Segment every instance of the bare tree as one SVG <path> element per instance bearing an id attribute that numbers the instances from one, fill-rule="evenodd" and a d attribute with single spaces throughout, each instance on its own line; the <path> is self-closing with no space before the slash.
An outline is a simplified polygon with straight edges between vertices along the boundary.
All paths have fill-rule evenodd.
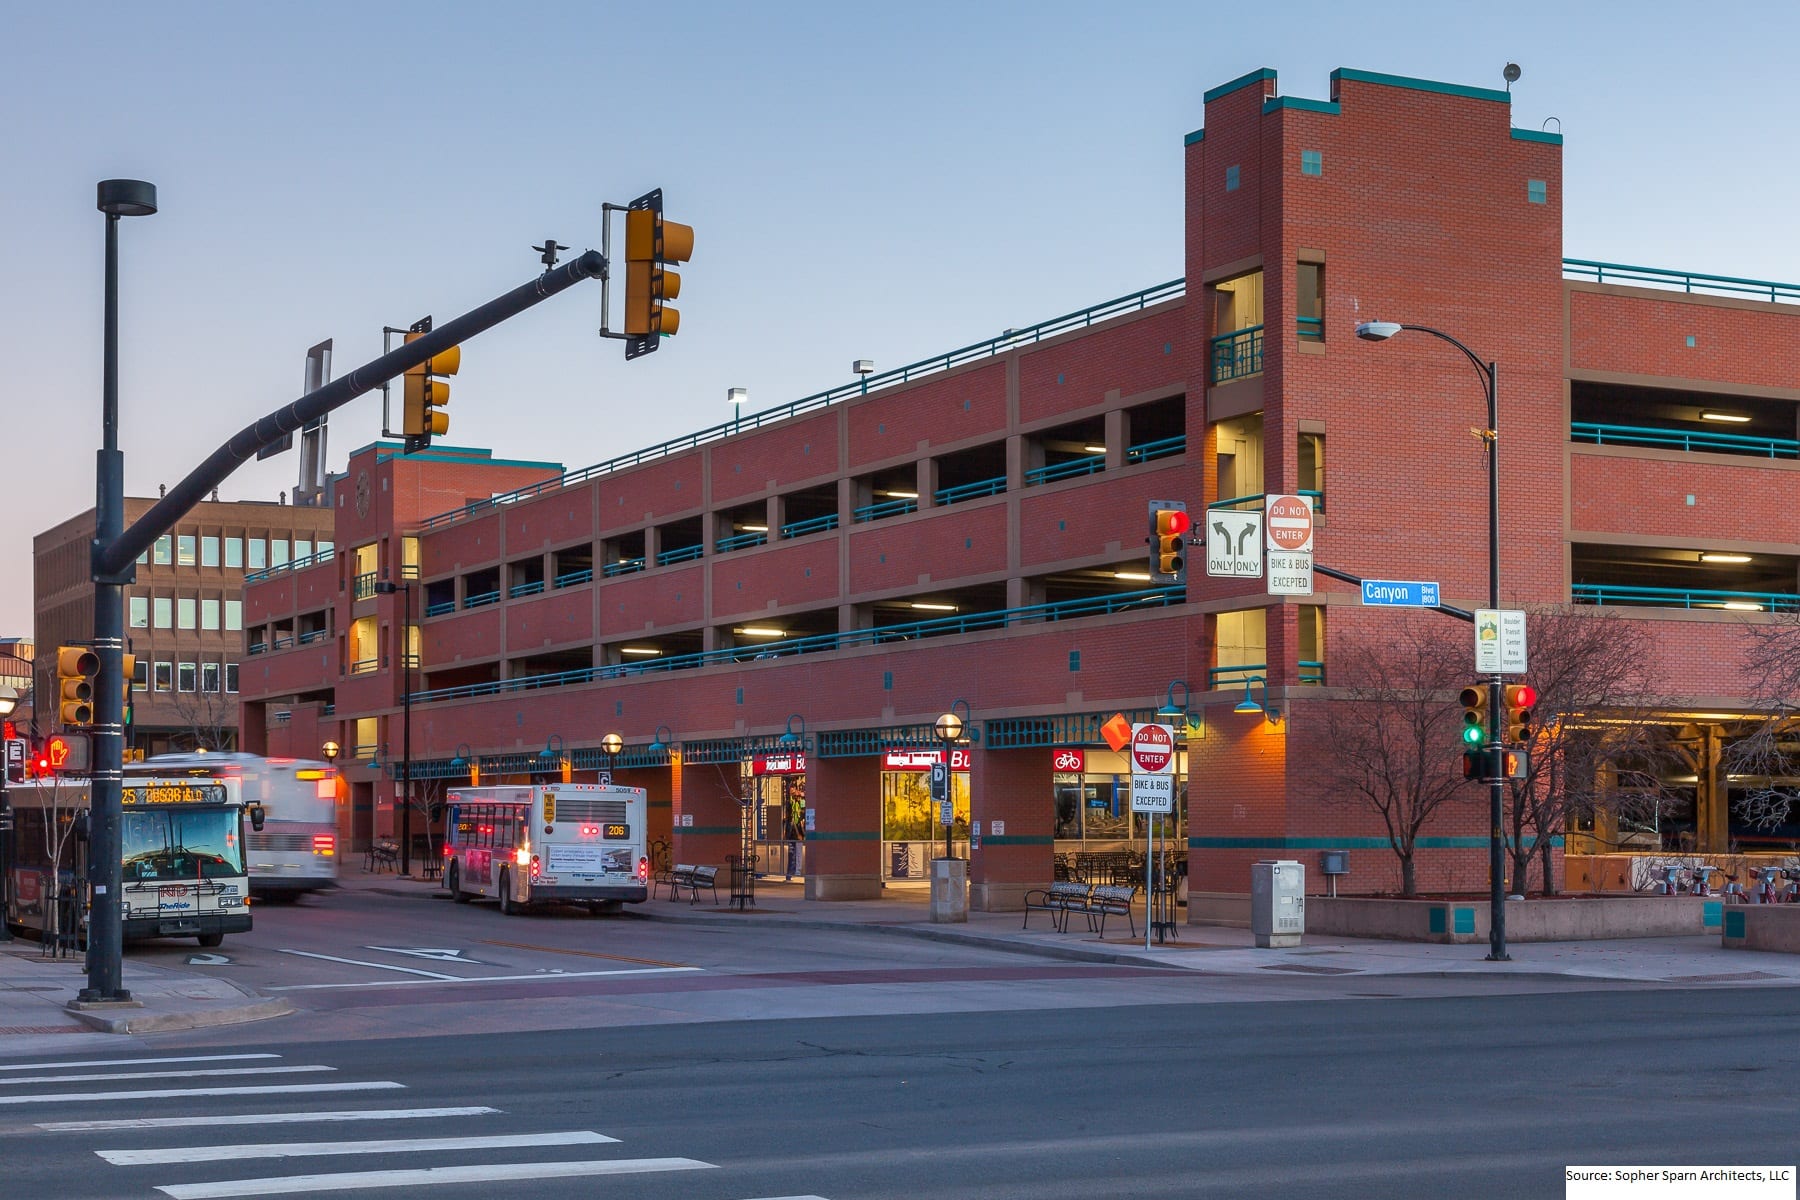
<path id="1" fill-rule="evenodd" d="M 1768 830 L 1786 822 L 1800 799 L 1800 613 L 1785 613 L 1771 623 L 1751 626 L 1743 662 L 1757 707 L 1766 719 L 1754 722 L 1725 748 L 1726 771 L 1741 777 L 1745 785 L 1731 808 L 1741 822 L 1759 829 Z"/>
<path id="2" fill-rule="evenodd" d="M 218 691 L 199 690 L 190 692 L 177 692 L 172 695 L 172 706 L 179 721 L 188 728 L 184 733 L 176 735 L 175 741 L 187 743 L 178 748 L 186 750 L 226 751 L 234 748 L 238 711 L 237 697 Z"/>
<path id="3" fill-rule="evenodd" d="M 1337 640 L 1332 651 L 1333 684 L 1343 699 L 1325 705 L 1325 732 L 1333 751 L 1326 764 L 1327 800 L 1377 815 L 1385 825 L 1390 847 L 1400 863 L 1403 896 L 1417 895 L 1415 853 L 1420 833 L 1440 809 L 1476 799 L 1452 770 L 1460 715 L 1453 698 L 1470 672 L 1468 645 L 1445 636 L 1453 630 L 1435 617 L 1433 626 L 1408 616 L 1381 640 Z"/>
<path id="4" fill-rule="evenodd" d="M 1591 817 L 1601 809 L 1647 821 L 1669 801 L 1660 781 L 1677 751 L 1665 722 L 1659 721 L 1650 700 L 1655 683 L 1650 664 L 1656 661 L 1649 632 L 1643 624 L 1594 607 L 1555 606 L 1532 610 L 1529 683 L 1537 692 L 1525 776 L 1509 782 L 1509 806 L 1503 829 L 1511 864 L 1512 891 L 1526 893 L 1534 850 L 1539 860 L 1543 893 L 1556 892 L 1550 846 L 1575 818 Z"/>

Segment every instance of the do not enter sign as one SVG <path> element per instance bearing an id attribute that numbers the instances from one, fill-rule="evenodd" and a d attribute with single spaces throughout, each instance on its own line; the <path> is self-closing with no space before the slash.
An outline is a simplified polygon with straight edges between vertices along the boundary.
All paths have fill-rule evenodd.
<path id="1" fill-rule="evenodd" d="M 1133 774 L 1158 775 L 1172 773 L 1175 755 L 1172 726 L 1159 724 L 1136 724 L 1132 726 L 1131 756 Z"/>
<path id="2" fill-rule="evenodd" d="M 1314 526 L 1312 497 L 1297 495 L 1272 495 L 1267 498 L 1266 538 L 1269 550 L 1293 553 L 1309 553 L 1312 549 Z"/>

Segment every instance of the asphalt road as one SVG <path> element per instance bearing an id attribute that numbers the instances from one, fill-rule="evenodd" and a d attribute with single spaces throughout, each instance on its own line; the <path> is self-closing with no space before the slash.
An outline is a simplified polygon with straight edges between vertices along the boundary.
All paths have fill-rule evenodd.
<path id="1" fill-rule="evenodd" d="M 1561 1167 L 1578 1163 L 1792 1163 L 1800 1150 L 1792 1098 L 1800 997 L 1787 990 L 1629 991 L 1478 997 L 1162 1005 L 631 1026 L 296 1045 L 261 1041 L 252 1028 L 231 1031 L 204 1052 L 273 1057 L 153 1063 L 199 1051 L 113 1038 L 120 1052 L 6 1062 L 0 1096 L 7 1195 L 56 1198 L 286 1194 L 681 1198 L 727 1200 L 774 1197 L 1083 1200 L 1111 1196 L 1562 1197 Z M 198 1069 L 255 1073 L 127 1079 L 89 1077 Z M 120 1092 L 250 1089 L 258 1092 L 123 1098 Z M 71 1065 L 106 1057 L 133 1060 L 123 1065 Z M 119 1127 L 119 1120 L 193 1123 Z M 327 1121 L 320 1114 L 380 1114 Z"/>

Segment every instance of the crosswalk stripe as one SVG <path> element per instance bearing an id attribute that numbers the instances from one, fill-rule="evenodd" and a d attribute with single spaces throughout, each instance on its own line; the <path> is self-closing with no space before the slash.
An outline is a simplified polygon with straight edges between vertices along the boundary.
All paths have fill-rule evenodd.
<path id="1" fill-rule="evenodd" d="M 263 1114 L 230 1114 L 224 1115 L 53 1122 L 36 1122 L 37 1129 L 49 1132 L 101 1131 L 131 1129 L 175 1128 L 195 1126 L 240 1125 L 398 1120 L 499 1114 L 501 1110 L 485 1106 L 403 1109 L 332 1110 Z"/>
<path id="2" fill-rule="evenodd" d="M 531 1134 L 372 1140 L 341 1142 L 316 1142 L 194 1146 L 163 1149 L 131 1149 L 94 1151 L 103 1160 L 119 1166 L 248 1159 L 519 1148 L 617 1143 L 618 1139 L 588 1131 L 566 1131 Z"/>
<path id="3" fill-rule="evenodd" d="M 15 1105 L 72 1102 L 99 1102 L 127 1100 L 178 1098 L 200 1096 L 235 1096 L 398 1089 L 403 1089 L 406 1085 L 391 1081 L 299 1084 L 247 1087 L 212 1087 L 104 1092 L 52 1093 L 22 1096 L 0 1097 L 0 1105 Z"/>
<path id="4" fill-rule="evenodd" d="M 641 1159 L 482 1165 L 244 1179 L 191 1184 L 158 1185 L 155 1189 L 177 1200 L 220 1200 L 224 1198 L 322 1191 L 341 1191 L 376 1187 L 427 1186 L 468 1182 L 499 1182 L 715 1168 L 716 1164 L 685 1158 L 653 1158 Z"/>
<path id="5" fill-rule="evenodd" d="M 224 1068 L 192 1070 L 82 1074 L 21 1077 L 0 1079 L 0 1085 L 11 1086 L 30 1084 L 52 1084 L 117 1080 L 164 1079 L 306 1073 L 338 1070 L 328 1065 L 286 1065 L 288 1066 Z"/>
<path id="6" fill-rule="evenodd" d="M 160 1057 L 12 1064 L 0 1066 L 0 1072 L 118 1066 L 148 1065 L 201 1062 L 271 1059 L 282 1057 L 274 1053 L 239 1053 L 235 1054 L 202 1055 L 175 1057 Z"/>
<path id="7" fill-rule="evenodd" d="M 367 988 L 387 988 L 515 982 L 554 983 L 576 979 L 699 972 L 704 968 L 679 966 L 574 972 L 555 971 L 522 975 L 474 976 L 469 977 L 441 976 L 423 979 L 384 979 L 368 981 L 270 986 L 263 990 L 271 992 L 294 990 L 321 990 Z M 429 976 L 433 973 L 418 972 Z"/>
<path id="8" fill-rule="evenodd" d="M 311 952 L 289 949 L 279 949 L 278 952 L 297 956 L 425 977 L 437 981 L 453 981 L 462 978 L 458 976 L 420 969 L 346 958 Z"/>

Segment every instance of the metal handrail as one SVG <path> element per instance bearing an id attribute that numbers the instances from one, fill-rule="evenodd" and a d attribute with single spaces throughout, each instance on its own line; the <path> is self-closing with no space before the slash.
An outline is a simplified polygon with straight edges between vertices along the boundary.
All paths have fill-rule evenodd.
<path id="1" fill-rule="evenodd" d="M 1125 457 L 1127 464 L 1145 462 L 1186 452 L 1186 433 L 1138 444 L 1127 448 Z"/>
<path id="2" fill-rule="evenodd" d="M 1004 493 L 1006 489 L 1006 476 L 1000 476 L 934 490 L 933 497 L 936 504 L 946 506 L 972 499 L 980 498 Z"/>
<path id="3" fill-rule="evenodd" d="M 379 572 L 369 572 L 356 575 L 353 581 L 353 597 L 358 600 L 369 598 L 376 594 L 375 587 L 380 577 Z"/>
<path id="4" fill-rule="evenodd" d="M 1750 453 L 1773 458 L 1800 458 L 1800 439 L 1733 434 L 1709 430 L 1685 430 L 1579 422 L 1571 422 L 1571 440 L 1590 444 L 1617 444 L 1676 447 L 1684 451 L 1713 450 L 1731 453 Z"/>
<path id="5" fill-rule="evenodd" d="M 1068 478 L 1083 476 L 1105 471 L 1105 454 L 1082 457 L 1031 469 L 1025 472 L 1025 482 L 1030 485 L 1042 484 Z"/>
<path id="6" fill-rule="evenodd" d="M 1215 687 L 1223 682 L 1240 683 L 1245 682 L 1245 677 L 1252 675 L 1267 676 L 1267 663 L 1259 663 L 1208 668 L 1209 682 Z M 1236 676 L 1228 680 L 1226 676 Z"/>
<path id="7" fill-rule="evenodd" d="M 915 512 L 918 508 L 917 498 L 902 498 L 873 503 L 853 509 L 853 521 L 860 523 Z"/>
<path id="8" fill-rule="evenodd" d="M 767 544 L 768 536 L 767 531 L 749 531 L 718 539 L 715 543 L 715 552 L 722 553 Z"/>
<path id="9" fill-rule="evenodd" d="M 508 590 L 508 598 L 519 598 L 525 596 L 541 594 L 545 591 L 546 584 L 541 580 L 529 581 L 513 585 Z"/>
<path id="10" fill-rule="evenodd" d="M 610 578 L 620 575 L 645 571 L 647 564 L 646 559 L 642 556 L 606 564 L 602 568 L 603 577 Z"/>
<path id="11" fill-rule="evenodd" d="M 431 604 L 426 607 L 424 615 L 428 617 L 443 615 L 454 612 L 456 608 L 456 601 L 452 599 Z"/>
<path id="12" fill-rule="evenodd" d="M 657 565 L 668 565 L 674 563 L 698 559 L 704 555 L 705 548 L 703 543 L 697 543 L 692 545 L 661 551 L 656 556 Z"/>
<path id="13" fill-rule="evenodd" d="M 594 573 L 591 567 L 556 576 L 553 581 L 553 588 L 558 589 L 588 583 L 593 580 Z"/>
<path id="14" fill-rule="evenodd" d="M 1261 373 L 1263 369 L 1263 325 L 1257 324 L 1210 338 L 1210 355 L 1213 383 L 1223 383 Z"/>
<path id="15" fill-rule="evenodd" d="M 1164 606 L 1185 602 L 1186 588 L 1178 585 L 1017 608 L 965 614 L 904 624 L 779 640 L 647 660 L 415 692 L 412 696 L 413 703 L 466 698 L 573 685 L 657 672 L 754 661 L 759 657 L 824 652 L 931 636 L 965 633 L 1112 613 L 1139 606 Z"/>
<path id="16" fill-rule="evenodd" d="M 465 610 L 491 605 L 499 602 L 501 595 L 498 589 L 492 591 L 466 596 L 462 605 Z"/>
<path id="17" fill-rule="evenodd" d="M 282 565 L 246 574 L 243 579 L 243 583 L 247 584 L 264 581 L 277 575 L 303 569 L 331 561 L 335 555 L 335 547 L 329 547 L 304 557 L 290 560 Z"/>
<path id="18" fill-rule="evenodd" d="M 1800 302 L 1800 285 L 1762 280 L 1579 259 L 1563 259 L 1563 274 L 1577 278 L 1589 278 L 1599 283 L 1613 282 L 1638 283 L 1691 293 L 1697 292 L 1730 295 L 1751 295 L 1760 299 L 1766 297 L 1771 302 Z"/>
<path id="19" fill-rule="evenodd" d="M 1572 601 L 1603 606 L 1610 602 L 1615 604 L 1657 607 L 1730 609 L 1731 605 L 1754 606 L 1747 611 L 1800 612 L 1800 594 L 1655 587 L 1577 583 L 1572 586 Z"/>
<path id="20" fill-rule="evenodd" d="M 838 516 L 835 512 L 824 515 L 783 524 L 780 528 L 780 534 L 783 539 L 795 538 L 813 533 L 838 529 Z"/>

